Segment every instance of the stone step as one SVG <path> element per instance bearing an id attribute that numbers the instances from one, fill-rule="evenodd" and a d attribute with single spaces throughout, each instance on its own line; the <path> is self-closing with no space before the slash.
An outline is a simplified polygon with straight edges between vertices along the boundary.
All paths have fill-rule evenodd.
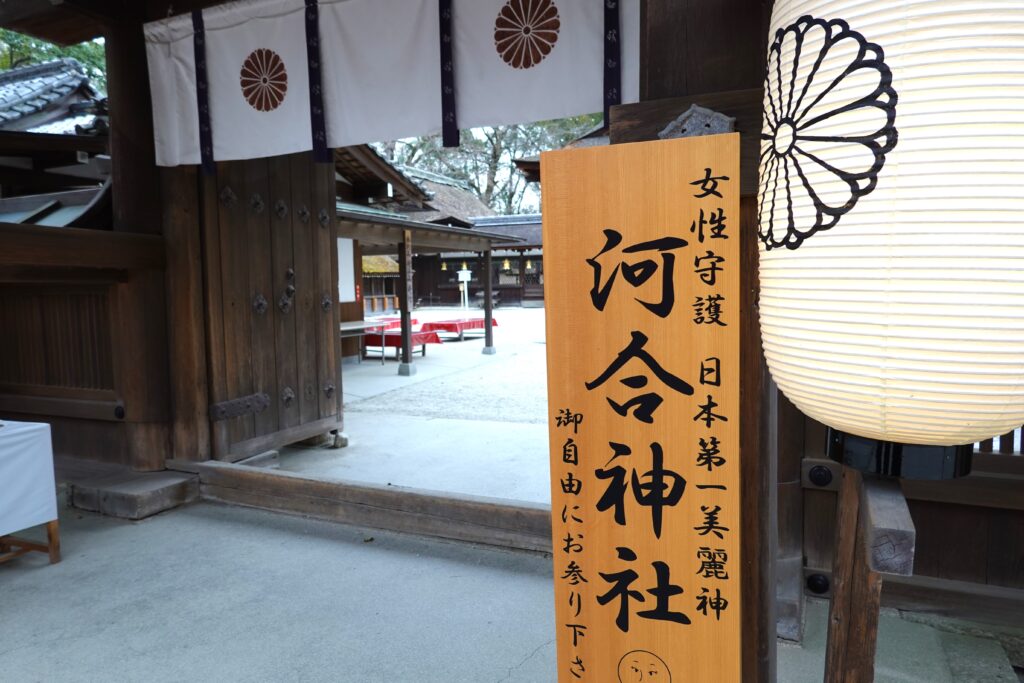
<path id="1" fill-rule="evenodd" d="M 110 516 L 133 520 L 138 520 L 199 499 L 199 482 L 197 476 L 187 473 L 169 471 L 145 473 L 130 471 L 120 471 L 67 482 L 68 502 L 73 507 Z"/>

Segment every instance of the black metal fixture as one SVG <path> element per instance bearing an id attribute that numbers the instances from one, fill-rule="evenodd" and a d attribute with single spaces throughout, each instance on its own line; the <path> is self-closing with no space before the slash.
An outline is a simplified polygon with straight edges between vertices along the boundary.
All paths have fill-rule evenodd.
<path id="1" fill-rule="evenodd" d="M 808 478 L 814 486 L 823 487 L 828 486 L 833 480 L 833 476 L 832 472 L 827 466 L 819 465 L 815 465 L 808 471 Z"/>
<path id="2" fill-rule="evenodd" d="M 828 433 L 827 453 L 831 459 L 863 472 L 888 477 L 923 480 L 943 480 L 965 476 L 970 473 L 974 445 L 950 446 L 938 446 L 892 443 L 848 434 L 829 428 Z"/>
<path id="3" fill-rule="evenodd" d="M 830 581 L 827 575 L 815 573 L 808 576 L 806 580 L 807 589 L 812 593 L 816 595 L 825 595 L 830 589 Z"/>

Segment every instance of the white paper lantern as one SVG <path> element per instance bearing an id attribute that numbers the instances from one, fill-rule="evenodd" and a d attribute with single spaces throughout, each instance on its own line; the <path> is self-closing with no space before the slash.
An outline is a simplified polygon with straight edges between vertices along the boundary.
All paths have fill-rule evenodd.
<path id="1" fill-rule="evenodd" d="M 768 368 L 785 395 L 807 415 L 847 433 L 898 443 L 945 445 L 964 444 L 1004 433 L 1024 423 L 1024 2 L 1017 0 L 775 0 L 770 37 L 760 167 L 761 323 Z"/>

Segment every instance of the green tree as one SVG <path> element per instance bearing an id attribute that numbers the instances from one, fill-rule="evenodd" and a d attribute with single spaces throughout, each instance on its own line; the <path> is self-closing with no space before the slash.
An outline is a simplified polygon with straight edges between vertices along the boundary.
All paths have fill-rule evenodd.
<path id="1" fill-rule="evenodd" d="M 101 38 L 66 47 L 61 46 L 26 35 L 5 29 L 0 29 L 0 69 L 4 70 L 42 63 L 63 58 L 74 58 L 84 65 L 91 84 L 96 90 L 105 93 L 106 89 L 105 47 Z"/>
<path id="2" fill-rule="evenodd" d="M 490 207 L 502 215 L 537 209 L 535 202 L 523 202 L 530 195 L 525 178 L 514 167 L 513 160 L 537 155 L 542 151 L 560 148 L 590 131 L 601 123 L 601 115 L 587 115 L 536 123 L 468 129 L 461 132 L 461 145 L 457 148 L 443 148 L 440 136 L 413 138 L 377 144 L 377 149 L 392 163 L 417 167 L 462 181 Z"/>

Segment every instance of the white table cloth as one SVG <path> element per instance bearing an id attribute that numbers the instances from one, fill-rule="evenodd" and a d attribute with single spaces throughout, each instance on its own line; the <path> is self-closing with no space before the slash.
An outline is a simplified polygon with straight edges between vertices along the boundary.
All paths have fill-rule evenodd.
<path id="1" fill-rule="evenodd" d="M 3 421 L 0 430 L 0 537 L 57 519 L 57 502 L 50 428 L 48 424 Z"/>

